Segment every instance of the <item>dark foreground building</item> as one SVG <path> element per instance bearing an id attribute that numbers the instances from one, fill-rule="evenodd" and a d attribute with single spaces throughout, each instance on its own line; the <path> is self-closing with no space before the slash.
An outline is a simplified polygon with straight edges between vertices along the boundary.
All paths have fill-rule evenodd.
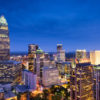
<path id="1" fill-rule="evenodd" d="M 21 80 L 21 74 L 22 68 L 21 67 L 21 63 L 19 62 L 9 60 L 7 61 L 0 61 L 0 84 L 6 84 L 11 83 L 12 84 L 19 83 Z"/>

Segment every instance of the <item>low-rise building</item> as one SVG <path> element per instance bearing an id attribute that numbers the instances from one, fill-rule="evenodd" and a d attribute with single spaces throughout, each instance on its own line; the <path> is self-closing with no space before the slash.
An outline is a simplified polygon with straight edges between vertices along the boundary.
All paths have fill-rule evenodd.
<path id="1" fill-rule="evenodd" d="M 24 74 L 22 74 L 24 85 L 26 85 L 29 89 L 29 91 L 35 90 L 36 88 L 36 80 L 37 82 L 36 77 L 38 76 L 30 71 L 26 70 L 25 69 L 22 73 Z"/>
<path id="2" fill-rule="evenodd" d="M 7 61 L 0 61 L 0 84 L 6 84 L 10 83 L 15 84 L 20 82 L 21 80 L 21 73 L 22 69 L 21 62 L 13 61 L 14 60 L 9 60 Z"/>

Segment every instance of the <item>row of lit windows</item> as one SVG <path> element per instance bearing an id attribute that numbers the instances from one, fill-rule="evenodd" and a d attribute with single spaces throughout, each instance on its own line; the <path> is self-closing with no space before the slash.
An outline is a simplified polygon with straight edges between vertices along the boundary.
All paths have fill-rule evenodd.
<path id="1" fill-rule="evenodd" d="M 1 26 L 0 29 L 4 30 L 8 30 L 8 27 L 5 27 Z"/>

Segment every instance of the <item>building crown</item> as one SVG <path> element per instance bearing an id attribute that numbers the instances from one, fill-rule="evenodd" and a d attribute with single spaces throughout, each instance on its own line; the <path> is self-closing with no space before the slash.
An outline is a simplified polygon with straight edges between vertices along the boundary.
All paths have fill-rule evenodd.
<path id="1" fill-rule="evenodd" d="M 0 25 L 8 25 L 8 24 L 4 16 L 1 16 L 0 19 Z"/>

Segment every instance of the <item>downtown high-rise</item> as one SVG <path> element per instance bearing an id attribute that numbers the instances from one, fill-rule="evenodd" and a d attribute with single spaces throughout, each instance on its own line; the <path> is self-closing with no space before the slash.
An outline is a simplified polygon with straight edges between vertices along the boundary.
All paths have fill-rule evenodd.
<path id="1" fill-rule="evenodd" d="M 21 81 L 21 69 L 22 71 L 21 66 L 21 62 L 13 61 L 15 60 L 10 60 L 10 40 L 9 35 L 8 24 L 4 16 L 1 16 L 0 19 L 0 84 L 6 84 L 10 83 L 15 84 Z"/>
<path id="2" fill-rule="evenodd" d="M 81 59 L 85 59 L 86 57 L 86 50 L 76 50 L 76 59 L 80 61 Z"/>
<path id="3" fill-rule="evenodd" d="M 89 63 L 80 63 L 75 65 L 77 66 L 74 68 L 73 67 L 71 71 L 71 75 L 70 79 L 71 77 L 70 81 L 71 80 L 70 84 L 71 88 L 70 86 L 71 92 L 71 100 L 94 100 L 93 87 L 94 84 L 93 79 L 93 66 Z"/>
<path id="4" fill-rule="evenodd" d="M 3 60 L 9 60 L 10 56 L 10 44 L 9 35 L 8 24 L 5 18 L 3 17 L 5 16 L 1 16 L 0 19 L 0 58 L 1 62 Z"/>
<path id="5" fill-rule="evenodd" d="M 57 61 L 60 62 L 65 62 L 65 50 L 63 50 L 62 44 L 57 44 Z"/>
<path id="6" fill-rule="evenodd" d="M 100 65 L 94 65 L 94 94 L 95 100 L 100 100 Z"/>
<path id="7" fill-rule="evenodd" d="M 38 48 L 38 45 L 33 44 L 29 44 L 28 47 L 28 62 L 29 62 L 28 66 L 28 70 L 32 72 L 36 72 L 35 67 L 36 62 L 35 64 L 36 60 L 35 62 L 36 59 L 36 52 Z"/>

